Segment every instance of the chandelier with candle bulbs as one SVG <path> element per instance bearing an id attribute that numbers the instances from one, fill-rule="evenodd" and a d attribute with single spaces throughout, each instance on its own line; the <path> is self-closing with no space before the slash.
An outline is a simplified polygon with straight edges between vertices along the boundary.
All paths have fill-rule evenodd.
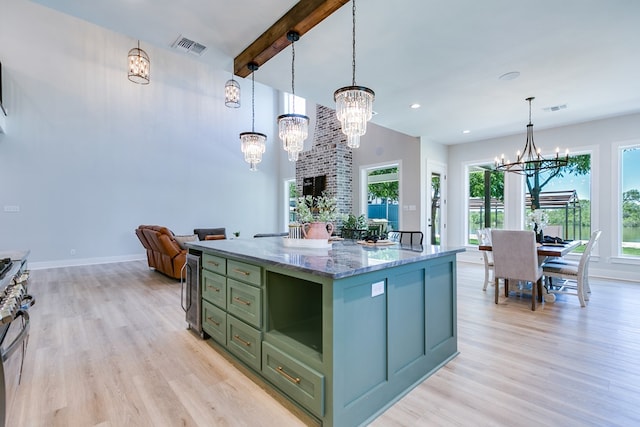
<path id="1" fill-rule="evenodd" d="M 569 157 L 569 152 L 567 148 L 563 157 L 559 155 L 559 148 L 556 147 L 555 156 L 546 159 L 541 153 L 541 149 L 536 147 L 533 137 L 533 125 L 531 119 L 531 103 L 534 97 L 530 97 L 525 99 L 529 104 L 529 122 L 527 126 L 526 142 L 523 150 L 516 153 L 516 160 L 512 162 L 509 158 L 506 161 L 503 153 L 500 158 L 495 157 L 495 170 L 506 172 L 511 172 L 527 176 L 529 178 L 534 177 L 544 171 L 550 172 L 552 175 L 556 175 L 562 167 L 567 166 Z"/>

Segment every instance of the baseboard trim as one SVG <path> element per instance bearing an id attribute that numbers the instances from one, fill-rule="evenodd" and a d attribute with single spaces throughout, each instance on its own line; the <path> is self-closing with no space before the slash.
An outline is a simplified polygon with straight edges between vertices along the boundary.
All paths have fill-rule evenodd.
<path id="1" fill-rule="evenodd" d="M 124 262 L 133 261 L 146 260 L 146 254 L 131 254 L 133 255 L 128 255 L 108 257 L 102 257 L 78 259 L 69 259 L 52 261 L 34 262 L 29 262 L 27 267 L 31 270 L 37 270 L 55 268 L 71 267 L 80 266 Z"/>

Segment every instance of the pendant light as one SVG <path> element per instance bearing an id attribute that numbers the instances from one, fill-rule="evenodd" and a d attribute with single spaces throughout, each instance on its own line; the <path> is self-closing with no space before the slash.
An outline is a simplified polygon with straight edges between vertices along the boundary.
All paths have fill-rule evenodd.
<path id="1" fill-rule="evenodd" d="M 338 119 L 341 123 L 342 131 L 347 137 L 347 145 L 351 148 L 358 148 L 360 144 L 360 137 L 366 133 L 366 125 L 372 116 L 372 108 L 375 95 L 374 91 L 366 87 L 356 85 L 355 74 L 356 65 L 355 56 L 356 41 L 355 32 L 356 9 L 355 0 L 352 0 L 352 85 L 341 88 L 334 92 L 334 99 L 336 103 L 336 114 Z"/>
<path id="2" fill-rule="evenodd" d="M 149 57 L 145 51 L 140 48 L 140 43 L 138 39 L 137 48 L 132 48 L 128 54 L 128 79 L 135 83 L 144 85 L 149 84 L 150 74 L 150 62 Z"/>
<path id="3" fill-rule="evenodd" d="M 254 126 L 255 122 L 255 85 L 254 72 L 259 68 L 257 64 L 252 62 L 248 64 L 248 68 L 252 71 L 252 131 L 240 133 L 241 146 L 241 150 L 244 154 L 244 160 L 250 164 L 250 171 L 257 171 L 257 164 L 261 162 L 262 158 L 262 154 L 266 151 L 266 135 L 264 134 L 255 132 Z"/>
<path id="4" fill-rule="evenodd" d="M 238 82 L 234 78 L 233 70 L 232 69 L 231 79 L 225 83 L 225 106 L 232 108 L 240 108 L 240 86 Z"/>
<path id="5" fill-rule="evenodd" d="M 287 39 L 291 41 L 292 57 L 292 112 L 287 114 L 280 115 L 277 119 L 280 139 L 283 141 L 283 149 L 288 152 L 288 157 L 289 161 L 297 161 L 299 157 L 299 153 L 303 150 L 303 144 L 308 135 L 309 116 L 295 113 L 295 52 L 294 43 L 300 39 L 299 33 L 293 31 L 287 32 Z"/>

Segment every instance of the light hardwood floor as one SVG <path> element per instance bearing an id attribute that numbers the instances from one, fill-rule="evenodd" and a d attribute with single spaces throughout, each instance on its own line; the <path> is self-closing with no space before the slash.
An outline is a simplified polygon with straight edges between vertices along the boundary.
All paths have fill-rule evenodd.
<path id="1" fill-rule="evenodd" d="M 32 271 L 29 289 L 38 301 L 30 310 L 32 327 L 22 381 L 7 426 L 298 426 L 306 424 L 283 401 L 254 382 L 225 357 L 187 330 L 180 304 L 180 283 L 149 270 L 144 262 L 123 263 Z M 640 285 L 591 279 L 592 296 L 587 308 L 580 308 L 577 298 L 566 294 L 532 312 L 528 297 L 502 298 L 498 307 L 493 303 L 493 287 L 482 292 L 483 266 L 458 263 L 458 329 L 460 354 L 376 419 L 372 426 L 640 426 Z"/>

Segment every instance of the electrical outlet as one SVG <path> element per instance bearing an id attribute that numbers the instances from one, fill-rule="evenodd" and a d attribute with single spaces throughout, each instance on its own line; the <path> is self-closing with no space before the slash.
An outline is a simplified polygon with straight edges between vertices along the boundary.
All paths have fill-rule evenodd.
<path id="1" fill-rule="evenodd" d="M 14 205 L 5 205 L 4 208 L 4 212 L 9 212 L 13 213 L 20 212 L 20 206 Z"/>
<path id="2" fill-rule="evenodd" d="M 70 251 L 70 255 L 76 255 L 76 249 L 71 249 Z"/>

